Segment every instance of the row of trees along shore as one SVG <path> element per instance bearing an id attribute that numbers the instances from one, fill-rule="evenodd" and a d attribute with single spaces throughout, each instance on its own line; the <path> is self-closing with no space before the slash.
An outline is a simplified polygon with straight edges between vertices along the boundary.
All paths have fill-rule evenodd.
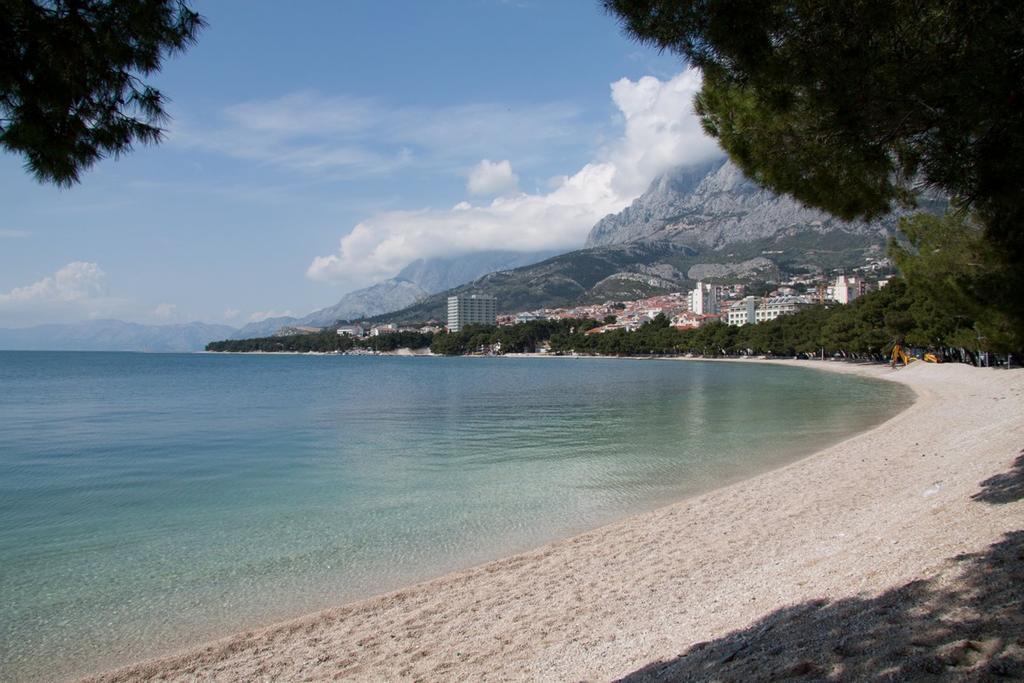
<path id="1" fill-rule="evenodd" d="M 333 329 L 329 328 L 321 332 L 286 336 L 217 341 L 207 344 L 206 350 L 213 352 L 279 352 L 306 353 L 310 352 L 339 353 L 362 349 L 367 351 L 388 352 L 403 348 L 419 349 L 429 347 L 433 339 L 433 334 L 405 331 L 364 338 L 356 338 L 346 335 L 340 335 Z"/>

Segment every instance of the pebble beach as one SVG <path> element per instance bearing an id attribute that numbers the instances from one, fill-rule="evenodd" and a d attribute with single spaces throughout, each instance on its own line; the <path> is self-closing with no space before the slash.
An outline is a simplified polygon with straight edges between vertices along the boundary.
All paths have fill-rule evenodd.
<path id="1" fill-rule="evenodd" d="M 828 362 L 767 361 L 896 381 L 912 389 L 917 399 L 885 423 L 788 466 L 534 550 L 386 594 L 95 676 L 92 681 L 181 680 L 743 680 L 785 677 L 850 680 L 938 675 L 960 680 L 1024 675 L 1024 450 L 1024 371 L 915 363 L 906 368 Z"/>

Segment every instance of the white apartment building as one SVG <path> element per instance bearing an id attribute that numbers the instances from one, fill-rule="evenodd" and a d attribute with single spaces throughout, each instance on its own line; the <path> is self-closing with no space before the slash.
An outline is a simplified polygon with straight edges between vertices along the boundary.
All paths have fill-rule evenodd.
<path id="1" fill-rule="evenodd" d="M 869 289 L 868 284 L 861 278 L 853 276 L 839 275 L 829 289 L 827 297 L 842 304 L 847 304 L 866 293 Z"/>
<path id="2" fill-rule="evenodd" d="M 756 309 L 755 316 L 756 322 L 762 322 L 774 319 L 782 315 L 795 313 L 802 308 L 811 303 L 805 297 L 789 295 L 786 296 L 770 297 L 762 300 Z"/>
<path id="3" fill-rule="evenodd" d="M 739 326 L 756 323 L 756 310 L 760 297 L 748 296 L 730 305 L 727 314 L 727 324 L 735 326 Z"/>
<path id="4" fill-rule="evenodd" d="M 782 296 L 765 298 L 749 296 L 731 305 L 728 311 L 726 324 L 737 326 L 748 324 L 755 324 L 772 320 L 782 315 L 794 313 L 811 303 L 805 297 L 797 296 Z"/>
<path id="5" fill-rule="evenodd" d="M 488 295 L 475 295 L 461 295 L 448 297 L 448 328 L 450 332 L 457 332 L 467 325 L 473 324 L 496 325 L 496 298 Z"/>
<path id="6" fill-rule="evenodd" d="M 695 289 L 691 290 L 688 295 L 688 302 L 690 311 L 696 315 L 715 314 L 720 312 L 719 298 L 720 292 L 720 287 L 715 285 L 708 284 L 698 281 Z"/>
<path id="7" fill-rule="evenodd" d="M 535 312 L 521 312 L 516 315 L 514 320 L 516 324 L 520 324 L 537 321 L 546 319 L 545 317 Z"/>

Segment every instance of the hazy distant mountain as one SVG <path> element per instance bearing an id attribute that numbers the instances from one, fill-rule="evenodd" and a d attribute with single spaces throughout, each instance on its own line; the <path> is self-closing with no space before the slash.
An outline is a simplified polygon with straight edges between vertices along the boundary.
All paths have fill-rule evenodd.
<path id="1" fill-rule="evenodd" d="M 271 318 L 248 324 L 233 332 L 229 338 L 234 339 L 245 339 L 272 336 L 284 327 L 304 326 L 323 327 L 331 325 L 340 320 L 356 319 L 396 310 L 409 306 L 426 296 L 427 292 L 408 280 L 394 278 L 344 295 L 336 304 L 313 312 L 303 317 L 281 317 Z"/>
<path id="2" fill-rule="evenodd" d="M 94 320 L 68 324 L 49 324 L 17 329 L 0 329 L 0 350 L 65 350 L 100 351 L 190 352 L 202 350 L 210 340 L 227 338 L 234 331 L 232 327 L 195 322 L 184 324 L 162 325 L 145 325 L 114 320 Z"/>
<path id="3" fill-rule="evenodd" d="M 433 292 L 466 282 L 494 270 L 504 270 L 545 258 L 548 252 L 527 253 L 504 251 L 492 251 L 444 259 L 418 260 L 402 271 L 403 275 L 346 294 L 335 304 L 301 317 L 276 317 L 250 323 L 239 329 L 227 326 L 196 323 L 173 325 L 145 325 L 114 320 L 99 320 L 69 324 L 53 324 L 17 329 L 0 329 L 0 350 L 67 350 L 185 352 L 203 350 L 210 341 L 271 336 L 285 327 L 304 326 L 325 327 L 341 320 L 364 318 L 407 308 L 422 300 Z"/>
<path id="4" fill-rule="evenodd" d="M 237 330 L 233 330 L 231 334 L 221 339 L 248 339 L 272 336 L 281 328 L 297 324 L 298 318 L 286 316 L 278 317 L 268 318 L 255 322 L 249 323 Z M 219 341 L 219 339 L 209 341 Z"/>
<path id="5" fill-rule="evenodd" d="M 512 269 L 543 260 L 558 252 L 553 251 L 533 252 L 499 251 L 486 251 L 445 258 L 419 259 L 405 267 L 396 277 L 347 294 L 335 304 L 302 317 L 276 317 L 248 324 L 233 333 L 229 338 L 242 339 L 271 336 L 283 328 L 297 326 L 328 326 L 339 320 L 349 320 L 380 315 L 407 308 L 431 294 L 458 286 L 492 272 Z"/>
<path id="6" fill-rule="evenodd" d="M 473 253 L 447 258 L 419 259 L 409 264 L 399 273 L 398 277 L 414 282 L 429 294 L 440 292 L 472 281 L 489 273 L 517 268 L 539 262 L 556 255 L 559 251 L 522 252 L 493 250 Z"/>
<path id="7" fill-rule="evenodd" d="M 413 282 L 399 277 L 390 279 L 359 290 L 348 293 L 332 306 L 314 312 L 297 320 L 295 324 L 299 325 L 322 326 L 329 325 L 338 320 L 350 320 L 401 309 L 412 304 L 426 296 L 428 292 Z"/>

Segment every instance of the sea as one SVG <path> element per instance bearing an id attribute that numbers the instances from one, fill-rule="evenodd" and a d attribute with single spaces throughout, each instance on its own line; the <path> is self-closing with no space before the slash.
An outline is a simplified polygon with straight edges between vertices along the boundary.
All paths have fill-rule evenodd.
<path id="1" fill-rule="evenodd" d="M 895 384 L 795 367 L 716 362 L 585 358 L 474 358 L 40 352 L 0 352 L 0 680 L 55 680 L 109 669 L 510 555 L 776 468 L 882 422 L 911 401 L 910 391 Z"/>

